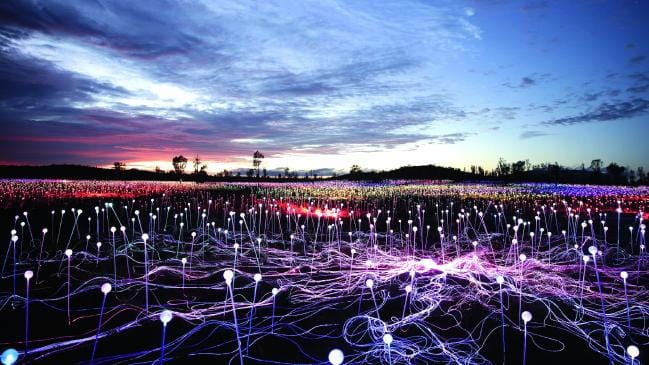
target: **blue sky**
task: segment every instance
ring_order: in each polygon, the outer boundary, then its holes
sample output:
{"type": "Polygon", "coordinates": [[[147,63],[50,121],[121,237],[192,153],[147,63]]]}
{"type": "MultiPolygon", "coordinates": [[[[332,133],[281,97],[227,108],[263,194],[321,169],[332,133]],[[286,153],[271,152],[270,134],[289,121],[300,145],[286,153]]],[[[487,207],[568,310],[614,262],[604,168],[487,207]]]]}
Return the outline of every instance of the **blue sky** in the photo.
{"type": "Polygon", "coordinates": [[[347,170],[354,163],[370,169],[389,169],[404,165],[433,164],[463,168],[474,164],[492,168],[500,157],[577,166],[597,158],[633,167],[648,166],[649,106],[649,2],[639,1],[292,1],[245,2],[241,1],[30,1],[0,2],[0,162],[37,164],[64,163],[107,165],[118,160],[134,167],[169,169],[172,155],[201,156],[212,171],[250,166],[252,153],[257,149],[265,153],[265,168],[347,170]]]}

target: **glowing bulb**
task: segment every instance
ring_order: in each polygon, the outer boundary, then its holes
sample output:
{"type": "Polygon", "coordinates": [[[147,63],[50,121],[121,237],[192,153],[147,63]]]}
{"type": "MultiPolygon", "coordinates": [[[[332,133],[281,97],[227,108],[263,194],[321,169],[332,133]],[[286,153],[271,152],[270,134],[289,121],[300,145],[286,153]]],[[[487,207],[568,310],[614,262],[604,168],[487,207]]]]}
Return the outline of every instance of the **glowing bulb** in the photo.
{"type": "Polygon", "coordinates": [[[101,290],[106,296],[112,289],[112,287],[110,283],[105,283],[101,286],[101,290]]]}
{"type": "Polygon", "coordinates": [[[639,356],[639,351],[638,347],[634,345],[631,345],[627,347],[627,354],[633,359],[634,359],[639,356]]]}
{"type": "Polygon", "coordinates": [[[66,249],[64,253],[65,253],[65,254],[68,258],[71,257],[71,256],[73,253],[71,249],[66,249]]]}
{"type": "Polygon", "coordinates": [[[342,351],[338,349],[331,350],[328,356],[328,359],[331,365],[338,365],[342,364],[344,359],[344,355],[342,351]]]}
{"type": "Polygon", "coordinates": [[[410,285],[406,285],[405,289],[406,293],[410,293],[412,290],[412,286],[410,285]]]}
{"type": "Polygon", "coordinates": [[[169,310],[165,310],[161,312],[160,316],[160,320],[163,324],[165,327],[170,320],[171,320],[173,315],[171,311],[169,310]]]}
{"type": "Polygon", "coordinates": [[[374,284],[374,281],[371,279],[367,279],[366,282],[366,286],[369,288],[373,288],[374,284]]]}
{"type": "Polygon", "coordinates": [[[524,311],[521,315],[521,317],[525,323],[529,322],[532,318],[532,314],[528,311],[524,311]]]}
{"type": "Polygon", "coordinates": [[[111,233],[115,233],[117,229],[116,230],[116,226],[115,228],[114,226],[110,228],[111,233]]]}
{"type": "Polygon", "coordinates": [[[502,275],[498,275],[496,278],[496,282],[500,285],[502,285],[504,282],[504,277],[502,275]]]}
{"type": "MultiPolygon", "coordinates": [[[[1,361],[3,365],[11,365],[15,363],[18,358],[18,352],[14,349],[8,349],[4,351],[0,357],[0,361],[1,361]]],[[[342,363],[342,359],[341,357],[341,362],[337,363],[338,364],[342,363]]],[[[342,357],[342,352],[341,355],[342,357]]]]}
{"type": "Polygon", "coordinates": [[[260,282],[262,278],[261,274],[257,273],[254,276],[254,281],[256,282],[260,282]]]}
{"type": "Polygon", "coordinates": [[[626,271],[622,271],[620,274],[621,278],[624,280],[626,280],[628,277],[628,273],[626,271]]]}
{"type": "Polygon", "coordinates": [[[387,333],[383,335],[383,341],[386,345],[390,346],[393,340],[393,336],[391,334],[387,333]]]}
{"type": "Polygon", "coordinates": [[[588,251],[591,255],[595,255],[597,252],[597,247],[596,247],[593,245],[591,245],[588,249],[588,251]]]}
{"type": "Polygon", "coordinates": [[[272,295],[275,296],[278,294],[279,290],[278,288],[273,288],[271,291],[272,295]]]}
{"type": "Polygon", "coordinates": [[[234,274],[233,271],[228,269],[229,270],[225,270],[223,274],[223,277],[228,284],[230,283],[232,279],[234,274]]]}
{"type": "Polygon", "coordinates": [[[524,254],[520,254],[519,258],[523,263],[527,258],[528,257],[524,254]]]}
{"type": "Polygon", "coordinates": [[[25,271],[24,276],[27,280],[30,280],[33,276],[33,271],[29,270],[27,271],[25,271]]]}
{"type": "Polygon", "coordinates": [[[187,262],[187,258],[183,257],[181,260],[181,262],[184,266],[187,262]]]}
{"type": "Polygon", "coordinates": [[[142,239],[145,241],[149,239],[149,235],[147,233],[143,233],[142,235],[142,239]]]}

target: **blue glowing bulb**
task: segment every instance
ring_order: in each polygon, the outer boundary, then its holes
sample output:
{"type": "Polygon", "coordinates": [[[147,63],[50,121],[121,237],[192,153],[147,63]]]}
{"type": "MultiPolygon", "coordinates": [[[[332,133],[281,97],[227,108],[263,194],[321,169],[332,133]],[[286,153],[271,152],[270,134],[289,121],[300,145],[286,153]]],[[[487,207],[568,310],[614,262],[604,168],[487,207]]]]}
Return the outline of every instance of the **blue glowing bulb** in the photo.
{"type": "Polygon", "coordinates": [[[1,361],[3,365],[11,365],[13,364],[17,361],[19,353],[14,349],[10,348],[10,349],[5,350],[0,357],[0,361],[1,361]]]}

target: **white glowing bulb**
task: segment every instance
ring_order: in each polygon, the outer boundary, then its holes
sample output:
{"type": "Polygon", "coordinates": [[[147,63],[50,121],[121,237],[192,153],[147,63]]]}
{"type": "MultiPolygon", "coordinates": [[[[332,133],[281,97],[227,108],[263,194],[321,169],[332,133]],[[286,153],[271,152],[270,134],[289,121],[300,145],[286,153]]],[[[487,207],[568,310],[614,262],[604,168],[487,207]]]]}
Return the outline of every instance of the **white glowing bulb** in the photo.
{"type": "Polygon", "coordinates": [[[160,316],[160,320],[163,324],[165,327],[169,321],[170,322],[173,316],[172,312],[169,310],[165,310],[161,312],[160,316]]]}
{"type": "Polygon", "coordinates": [[[225,270],[223,274],[223,277],[228,284],[230,283],[232,279],[234,274],[233,271],[228,269],[229,270],[225,270]]]}
{"type": "Polygon", "coordinates": [[[26,272],[25,270],[24,277],[28,280],[30,280],[33,276],[33,271],[29,270],[27,270],[26,272]]]}
{"type": "Polygon", "coordinates": [[[344,359],[344,355],[342,351],[338,349],[333,349],[335,350],[331,350],[328,356],[328,359],[331,365],[339,365],[343,363],[344,359]]]}
{"type": "Polygon", "coordinates": [[[258,273],[257,272],[254,276],[254,281],[257,282],[261,281],[262,279],[262,275],[258,273]]]}
{"type": "Polygon", "coordinates": [[[521,317],[525,323],[529,322],[532,318],[532,314],[528,311],[524,311],[521,315],[521,317]]]}
{"type": "Polygon", "coordinates": [[[110,283],[105,283],[101,286],[101,290],[105,295],[109,293],[112,289],[112,287],[110,283]]]}
{"type": "Polygon", "coordinates": [[[387,333],[383,335],[383,341],[386,345],[390,346],[393,340],[393,336],[391,334],[387,333]]]}

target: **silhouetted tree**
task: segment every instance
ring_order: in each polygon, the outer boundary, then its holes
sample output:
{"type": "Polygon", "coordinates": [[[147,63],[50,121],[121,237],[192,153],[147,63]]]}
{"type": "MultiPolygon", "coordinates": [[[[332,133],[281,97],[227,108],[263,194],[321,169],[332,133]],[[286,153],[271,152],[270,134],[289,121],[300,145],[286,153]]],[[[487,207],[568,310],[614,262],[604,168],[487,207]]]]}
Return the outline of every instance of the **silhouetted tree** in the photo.
{"type": "Polygon", "coordinates": [[[356,164],[354,164],[350,169],[350,175],[357,175],[363,172],[360,166],[356,164]]]}
{"type": "Polygon", "coordinates": [[[202,162],[198,155],[196,155],[192,162],[193,163],[194,173],[194,178],[197,183],[205,181],[207,178],[207,164],[202,164],[202,162]]]}
{"type": "Polygon", "coordinates": [[[125,167],[125,163],[123,162],[117,161],[113,163],[114,169],[114,170],[119,173],[119,172],[123,171],[125,167]]]}
{"type": "Polygon", "coordinates": [[[255,151],[253,155],[253,167],[256,171],[256,176],[259,177],[259,169],[263,159],[264,159],[264,155],[260,152],[259,151],[255,151]]]}
{"type": "Polygon", "coordinates": [[[559,180],[562,169],[561,165],[560,165],[556,162],[553,164],[548,164],[547,166],[547,170],[550,177],[551,177],[555,184],[557,184],[559,180]]]}
{"type": "Polygon", "coordinates": [[[192,162],[193,163],[194,173],[196,175],[199,173],[201,164],[201,160],[198,155],[196,155],[192,162]]]}
{"type": "Polygon", "coordinates": [[[184,172],[186,168],[187,162],[189,160],[182,155],[177,156],[173,157],[172,161],[173,167],[175,172],[179,177],[182,181],[182,175],[184,172]]]}
{"type": "Polygon", "coordinates": [[[290,170],[287,166],[284,170],[284,174],[286,178],[290,178],[290,170]]]}
{"type": "Polygon", "coordinates": [[[121,178],[122,174],[123,170],[124,172],[125,163],[117,161],[115,163],[114,161],[113,167],[117,178],[121,178]]]}
{"type": "Polygon", "coordinates": [[[253,169],[249,169],[248,171],[247,169],[246,176],[250,178],[253,177],[253,176],[255,172],[255,170],[253,169]]]}
{"type": "Polygon", "coordinates": [[[513,162],[511,165],[511,172],[513,176],[517,177],[521,177],[525,171],[526,162],[521,160],[522,161],[513,162]]]}
{"type": "Polygon", "coordinates": [[[163,173],[162,169],[158,166],[155,166],[155,173],[157,174],[161,174],[163,173]]]}
{"type": "Polygon", "coordinates": [[[647,182],[647,177],[644,171],[644,168],[642,167],[638,167],[636,171],[636,175],[638,180],[638,184],[646,184],[647,182]]]}
{"type": "Polygon", "coordinates": [[[268,177],[267,170],[266,168],[263,168],[262,172],[262,176],[265,178],[267,178],[268,177]]]}
{"type": "Polygon", "coordinates": [[[510,166],[504,158],[500,158],[498,164],[496,168],[496,175],[500,177],[505,177],[509,175],[510,173],[510,166]]]}
{"type": "Polygon", "coordinates": [[[624,167],[620,166],[617,163],[613,162],[606,167],[607,172],[613,183],[617,184],[624,183],[623,180],[623,176],[625,169],[624,167]]]}

